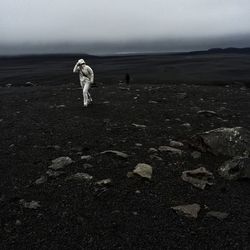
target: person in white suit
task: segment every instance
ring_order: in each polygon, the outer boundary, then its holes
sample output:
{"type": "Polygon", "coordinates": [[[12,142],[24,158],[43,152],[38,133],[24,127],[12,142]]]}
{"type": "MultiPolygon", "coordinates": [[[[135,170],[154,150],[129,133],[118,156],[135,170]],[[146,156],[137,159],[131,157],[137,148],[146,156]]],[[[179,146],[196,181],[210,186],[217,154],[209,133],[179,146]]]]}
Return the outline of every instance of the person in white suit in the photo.
{"type": "Polygon", "coordinates": [[[93,71],[90,66],[89,67],[83,59],[79,59],[75,66],[74,67],[73,72],[75,73],[79,73],[80,84],[82,88],[83,94],[83,106],[87,108],[88,104],[92,102],[92,99],[90,94],[89,91],[91,85],[94,81],[94,75],[93,71]]]}

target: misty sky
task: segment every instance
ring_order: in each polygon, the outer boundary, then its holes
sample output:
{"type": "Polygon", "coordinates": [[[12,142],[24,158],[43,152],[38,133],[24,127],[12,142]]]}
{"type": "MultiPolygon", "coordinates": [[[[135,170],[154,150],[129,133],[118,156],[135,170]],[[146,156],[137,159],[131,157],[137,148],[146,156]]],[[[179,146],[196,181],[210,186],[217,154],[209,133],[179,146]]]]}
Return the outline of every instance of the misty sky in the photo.
{"type": "MultiPolygon", "coordinates": [[[[27,44],[34,46],[46,46],[46,44],[71,44],[76,43],[86,45],[86,49],[91,48],[90,44],[102,44],[107,47],[110,44],[124,44],[128,44],[129,50],[133,50],[133,43],[139,42],[149,44],[154,51],[154,42],[169,43],[167,48],[170,50],[175,50],[176,41],[185,49],[185,44],[195,43],[195,41],[217,41],[222,40],[221,45],[229,46],[246,45],[249,43],[250,27],[250,0],[87,0],[13,0],[9,1],[5,0],[0,0],[0,45],[8,46],[12,44],[19,46],[28,46],[27,44]],[[247,37],[245,43],[240,41],[239,37],[247,37]],[[232,41],[233,44],[228,43],[227,38],[232,41]]],[[[210,47],[209,43],[205,45],[210,47]]]]}

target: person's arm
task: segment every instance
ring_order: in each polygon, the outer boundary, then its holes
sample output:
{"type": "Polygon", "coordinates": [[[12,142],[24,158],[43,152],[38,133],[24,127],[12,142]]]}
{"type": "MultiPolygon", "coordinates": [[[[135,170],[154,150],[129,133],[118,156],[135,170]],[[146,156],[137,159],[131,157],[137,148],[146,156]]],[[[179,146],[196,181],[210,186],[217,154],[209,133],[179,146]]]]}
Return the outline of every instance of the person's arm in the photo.
{"type": "Polygon", "coordinates": [[[79,69],[78,62],[77,62],[74,67],[73,72],[75,73],[79,72],[79,69]]]}
{"type": "Polygon", "coordinates": [[[94,74],[93,70],[89,67],[88,66],[88,70],[90,77],[89,78],[91,83],[95,82],[94,81],[94,74]]]}

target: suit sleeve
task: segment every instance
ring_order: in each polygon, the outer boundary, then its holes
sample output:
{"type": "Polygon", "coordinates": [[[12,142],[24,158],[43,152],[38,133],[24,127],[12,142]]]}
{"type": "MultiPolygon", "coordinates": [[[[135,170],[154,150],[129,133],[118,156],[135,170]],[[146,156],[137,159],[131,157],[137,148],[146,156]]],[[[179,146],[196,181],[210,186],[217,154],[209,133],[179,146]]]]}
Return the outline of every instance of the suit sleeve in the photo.
{"type": "Polygon", "coordinates": [[[74,74],[75,73],[79,72],[79,68],[78,63],[76,63],[73,69],[74,74]]]}
{"type": "Polygon", "coordinates": [[[94,81],[94,74],[93,70],[89,67],[88,66],[88,71],[90,76],[89,79],[90,77],[90,82],[93,83],[94,81]]]}

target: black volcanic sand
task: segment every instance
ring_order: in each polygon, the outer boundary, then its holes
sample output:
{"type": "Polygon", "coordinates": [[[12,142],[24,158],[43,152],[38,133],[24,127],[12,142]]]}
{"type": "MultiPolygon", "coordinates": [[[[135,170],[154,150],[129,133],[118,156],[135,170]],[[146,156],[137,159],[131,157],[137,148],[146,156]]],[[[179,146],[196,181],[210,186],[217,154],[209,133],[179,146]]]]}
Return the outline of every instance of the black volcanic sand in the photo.
{"type": "Polygon", "coordinates": [[[166,153],[157,154],[164,160],[150,160],[148,148],[169,145],[170,139],[186,142],[194,134],[215,128],[241,126],[250,129],[250,90],[244,88],[190,85],[131,85],[130,89],[117,85],[100,85],[92,90],[94,103],[86,109],[82,107],[81,91],[77,83],[69,85],[1,88],[1,113],[0,117],[1,169],[0,218],[1,224],[0,249],[249,249],[250,203],[250,183],[246,181],[228,182],[218,176],[217,169],[227,158],[217,157],[203,152],[201,159],[193,159],[189,154],[193,151],[185,145],[183,157],[166,153]],[[215,185],[202,191],[181,180],[182,171],[199,167],[203,166],[215,174],[215,185]],[[49,178],[46,183],[37,186],[33,182],[46,172],[52,160],[61,156],[70,156],[75,162],[65,168],[65,175],[55,178],[49,178]],[[201,209],[198,219],[191,219],[177,214],[170,207],[199,202],[201,209]],[[127,172],[133,170],[137,163],[149,163],[153,168],[152,180],[145,180],[138,177],[127,178],[127,172]],[[64,180],[69,176],[78,172],[84,172],[93,176],[93,180],[80,182],[64,180]],[[111,155],[98,155],[102,151],[111,149],[124,152],[129,155],[129,159],[121,159],[111,155]],[[229,213],[229,217],[222,221],[205,215],[211,210],[229,213]],[[35,209],[24,208],[19,202],[21,198],[27,201],[39,201],[42,207],[35,209]],[[215,110],[220,117],[207,117],[196,114],[201,109],[215,110]],[[113,182],[111,186],[99,187],[94,182],[111,177],[113,182]],[[81,160],[81,155],[92,155],[93,159],[87,162],[94,167],[84,169],[85,160],[81,160]],[[145,129],[134,127],[133,123],[146,125],[145,129]],[[191,123],[191,128],[183,127],[184,123],[191,123]],[[179,92],[188,94],[184,100],[179,92]]]}
{"type": "Polygon", "coordinates": [[[197,54],[188,53],[180,54],[158,54],[144,55],[122,56],[104,56],[100,57],[87,55],[47,55],[19,57],[0,57],[0,86],[4,86],[8,84],[12,84],[12,86],[22,86],[27,82],[31,82],[38,85],[60,85],[63,83],[68,83],[77,81],[77,75],[73,75],[72,72],[74,65],[79,58],[84,58],[89,65],[94,69],[96,82],[111,83],[116,84],[121,80],[125,80],[125,74],[129,72],[132,82],[145,84],[160,83],[187,83],[222,85],[240,82],[250,86],[250,54],[232,53],[211,53],[197,54]]]}

